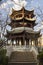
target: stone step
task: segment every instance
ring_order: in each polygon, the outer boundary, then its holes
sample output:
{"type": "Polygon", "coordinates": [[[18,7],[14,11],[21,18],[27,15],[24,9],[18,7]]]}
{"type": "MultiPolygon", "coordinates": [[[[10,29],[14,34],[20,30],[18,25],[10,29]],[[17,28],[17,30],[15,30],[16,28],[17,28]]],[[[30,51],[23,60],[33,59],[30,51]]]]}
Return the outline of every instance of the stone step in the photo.
{"type": "Polygon", "coordinates": [[[36,61],[35,63],[33,62],[29,63],[31,62],[26,62],[20,63],[22,62],[18,62],[14,63],[8,63],[8,65],[37,65],[36,61]]]}
{"type": "Polygon", "coordinates": [[[9,59],[8,65],[37,65],[36,58],[35,60],[34,56],[32,52],[23,51],[25,52],[16,51],[14,52],[12,52],[11,55],[9,59]]]}

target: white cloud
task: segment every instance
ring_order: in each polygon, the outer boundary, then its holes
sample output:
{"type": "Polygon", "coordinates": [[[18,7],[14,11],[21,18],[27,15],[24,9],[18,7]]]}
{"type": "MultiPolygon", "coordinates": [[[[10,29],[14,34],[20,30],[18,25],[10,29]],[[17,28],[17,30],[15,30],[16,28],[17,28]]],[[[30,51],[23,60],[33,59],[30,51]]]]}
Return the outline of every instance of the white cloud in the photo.
{"type": "Polygon", "coordinates": [[[11,30],[11,26],[7,25],[6,28],[9,32],[11,30]]]}

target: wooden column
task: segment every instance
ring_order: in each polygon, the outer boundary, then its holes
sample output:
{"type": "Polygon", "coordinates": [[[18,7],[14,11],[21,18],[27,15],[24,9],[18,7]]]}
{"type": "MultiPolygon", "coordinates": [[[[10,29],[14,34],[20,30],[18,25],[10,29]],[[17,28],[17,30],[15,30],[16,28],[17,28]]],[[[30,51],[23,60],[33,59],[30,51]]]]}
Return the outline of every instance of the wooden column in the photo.
{"type": "MultiPolygon", "coordinates": [[[[25,44],[27,43],[25,38],[25,44]]],[[[27,45],[25,45],[25,46],[26,46],[27,45]]]]}
{"type": "Polygon", "coordinates": [[[31,47],[32,45],[32,38],[31,40],[31,47]]]}
{"type": "Polygon", "coordinates": [[[27,38],[26,41],[26,45],[29,45],[29,42],[27,38]]]}
{"type": "Polygon", "coordinates": [[[35,39],[35,44],[36,48],[38,44],[38,41],[36,37],[35,39]]]}
{"type": "Polygon", "coordinates": [[[17,38],[16,40],[16,47],[17,45],[17,38]]]}
{"type": "Polygon", "coordinates": [[[18,39],[16,39],[16,45],[18,45],[18,39]]]}
{"type": "Polygon", "coordinates": [[[29,44],[29,38],[28,40],[28,46],[29,44]]]}
{"type": "Polygon", "coordinates": [[[23,37],[21,40],[21,45],[23,45],[23,37]]]}
{"type": "Polygon", "coordinates": [[[12,40],[12,46],[13,44],[13,38],[12,40]]]}
{"type": "Polygon", "coordinates": [[[19,45],[19,38],[17,44],[19,45]]]}
{"type": "MultiPolygon", "coordinates": [[[[21,41],[21,46],[22,46],[22,41],[21,41]]],[[[21,39],[22,40],[22,39],[21,39]]]]}
{"type": "Polygon", "coordinates": [[[25,37],[23,35],[23,45],[25,45],[25,37]]]}
{"type": "Polygon", "coordinates": [[[19,45],[19,40],[20,39],[16,38],[16,45],[19,45]]]}

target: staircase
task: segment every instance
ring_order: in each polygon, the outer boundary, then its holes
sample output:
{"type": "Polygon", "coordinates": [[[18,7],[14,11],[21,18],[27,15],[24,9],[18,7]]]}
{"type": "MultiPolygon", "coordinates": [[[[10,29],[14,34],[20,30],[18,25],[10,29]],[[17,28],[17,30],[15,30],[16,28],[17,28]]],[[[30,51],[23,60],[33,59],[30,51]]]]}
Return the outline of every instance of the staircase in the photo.
{"type": "Polygon", "coordinates": [[[17,51],[13,52],[12,51],[11,55],[9,59],[8,65],[37,65],[37,61],[36,60],[34,57],[34,56],[32,52],[25,51],[23,52],[17,51]]]}

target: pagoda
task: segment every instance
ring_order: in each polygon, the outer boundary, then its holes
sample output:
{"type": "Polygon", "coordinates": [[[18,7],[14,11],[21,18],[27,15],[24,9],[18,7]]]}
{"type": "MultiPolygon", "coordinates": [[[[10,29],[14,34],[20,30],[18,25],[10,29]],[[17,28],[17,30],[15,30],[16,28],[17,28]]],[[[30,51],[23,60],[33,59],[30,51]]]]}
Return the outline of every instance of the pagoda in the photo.
{"type": "Polygon", "coordinates": [[[14,43],[14,39],[16,43],[17,46],[18,44],[18,47],[21,43],[21,46],[24,45],[28,46],[27,45],[29,46],[30,43],[32,46],[32,41],[34,41],[34,45],[37,46],[38,44],[38,39],[40,36],[40,31],[36,31],[38,32],[34,31],[34,28],[33,28],[36,24],[35,23],[36,19],[36,15],[34,14],[34,10],[26,10],[23,6],[22,9],[17,11],[17,10],[12,9],[12,14],[10,16],[11,22],[7,24],[10,26],[11,26],[11,30],[9,32],[7,29],[7,34],[5,35],[7,39],[7,41],[10,40],[12,41],[12,46],[14,43]]]}

